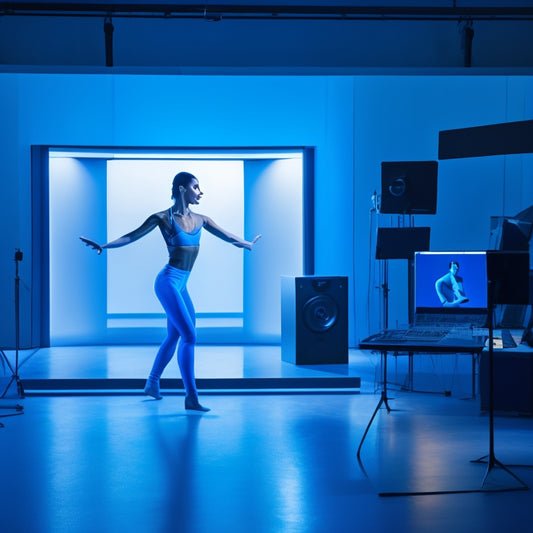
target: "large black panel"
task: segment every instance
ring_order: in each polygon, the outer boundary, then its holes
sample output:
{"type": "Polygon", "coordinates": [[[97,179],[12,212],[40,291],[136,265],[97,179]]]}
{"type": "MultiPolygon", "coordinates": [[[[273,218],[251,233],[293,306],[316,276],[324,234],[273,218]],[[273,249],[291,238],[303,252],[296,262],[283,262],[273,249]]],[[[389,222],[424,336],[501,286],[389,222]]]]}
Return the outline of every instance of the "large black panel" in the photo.
{"type": "Polygon", "coordinates": [[[282,277],[281,283],[282,293],[282,359],[287,362],[309,365],[318,364],[333,364],[348,363],[348,299],[347,295],[348,277],[328,277],[304,276],[302,277],[282,277]]]}
{"type": "Polygon", "coordinates": [[[482,126],[440,131],[439,136],[439,159],[448,159],[513,154],[533,152],[533,120],[527,120],[482,126]]]}

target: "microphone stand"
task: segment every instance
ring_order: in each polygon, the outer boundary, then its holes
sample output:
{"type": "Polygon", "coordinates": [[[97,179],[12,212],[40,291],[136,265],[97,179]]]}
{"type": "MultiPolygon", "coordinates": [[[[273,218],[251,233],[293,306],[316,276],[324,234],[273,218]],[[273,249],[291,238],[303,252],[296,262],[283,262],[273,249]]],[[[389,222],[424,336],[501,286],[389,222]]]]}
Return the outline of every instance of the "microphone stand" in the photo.
{"type": "MultiPolygon", "coordinates": [[[[11,371],[11,377],[3,393],[0,398],[4,398],[14,381],[17,385],[17,398],[25,398],[23,386],[18,374],[19,370],[20,331],[20,287],[19,262],[22,261],[23,255],[20,249],[16,249],[14,260],[15,260],[15,366],[13,367],[3,350],[0,350],[0,355],[11,371]]],[[[17,410],[17,414],[22,414],[23,407],[19,404],[12,406],[4,406],[0,405],[1,409],[17,410]]],[[[15,416],[13,414],[1,416],[15,416]]],[[[1,423],[0,427],[4,427],[1,423]]]]}

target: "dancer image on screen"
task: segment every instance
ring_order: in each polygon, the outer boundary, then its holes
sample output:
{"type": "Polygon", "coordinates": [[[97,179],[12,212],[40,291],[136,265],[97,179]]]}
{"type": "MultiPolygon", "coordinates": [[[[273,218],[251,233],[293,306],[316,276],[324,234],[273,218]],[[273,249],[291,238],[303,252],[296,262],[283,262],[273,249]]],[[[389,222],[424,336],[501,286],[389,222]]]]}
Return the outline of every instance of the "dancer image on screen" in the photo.
{"type": "Polygon", "coordinates": [[[159,227],[169,252],[169,261],[157,275],[154,286],[155,292],[167,315],[167,334],[157,353],[144,390],[146,394],[158,400],[162,398],[159,385],[161,375],[173,356],[177,347],[177,359],[185,390],[185,409],[201,411],[210,411],[199,403],[194,370],[194,353],[196,341],[196,330],[195,311],[187,289],[187,281],[198,254],[202,228],[219,238],[240,248],[250,250],[261,235],[257,235],[252,241],[243,240],[221,228],[208,217],[191,211],[190,205],[198,205],[203,194],[196,176],[186,172],[180,172],[173,178],[172,191],[173,207],[150,215],[141,226],[117,239],[102,245],[80,236],[82,241],[100,254],[104,249],[121,247],[136,241],[151,232],[155,227],[159,227]]]}
{"type": "Polygon", "coordinates": [[[444,275],[435,282],[435,288],[438,296],[443,306],[448,307],[459,307],[460,305],[469,301],[465,294],[462,277],[458,275],[459,265],[458,261],[451,261],[449,264],[449,272],[444,275]]]}

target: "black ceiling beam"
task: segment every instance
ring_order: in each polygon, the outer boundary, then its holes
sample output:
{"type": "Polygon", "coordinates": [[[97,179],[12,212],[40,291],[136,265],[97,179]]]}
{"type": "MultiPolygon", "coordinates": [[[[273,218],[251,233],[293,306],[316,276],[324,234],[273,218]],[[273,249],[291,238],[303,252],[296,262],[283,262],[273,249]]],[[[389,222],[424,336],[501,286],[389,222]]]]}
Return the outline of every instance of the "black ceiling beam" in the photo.
{"type": "Polygon", "coordinates": [[[350,19],[357,18],[394,19],[398,18],[419,19],[458,19],[462,18],[500,20],[533,19],[533,7],[499,7],[395,6],[297,5],[285,5],[281,4],[263,5],[216,4],[206,5],[179,3],[146,3],[80,2],[18,2],[0,2],[0,16],[12,15],[57,16],[94,16],[111,15],[115,17],[126,16],[188,17],[201,18],[215,14],[225,18],[266,18],[277,19],[281,18],[306,19],[320,18],[325,19],[350,19]]]}

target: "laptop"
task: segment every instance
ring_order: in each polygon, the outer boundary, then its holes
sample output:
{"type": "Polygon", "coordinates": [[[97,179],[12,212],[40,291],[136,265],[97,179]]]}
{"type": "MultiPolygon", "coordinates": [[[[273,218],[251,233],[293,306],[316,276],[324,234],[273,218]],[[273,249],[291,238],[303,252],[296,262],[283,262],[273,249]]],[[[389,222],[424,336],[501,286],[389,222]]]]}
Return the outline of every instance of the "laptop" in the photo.
{"type": "Polygon", "coordinates": [[[449,252],[421,251],[414,254],[414,322],[407,327],[387,330],[362,341],[359,346],[376,343],[407,344],[441,344],[473,341],[480,344],[483,333],[477,330],[486,327],[488,316],[488,302],[487,251],[465,251],[449,252]]]}

